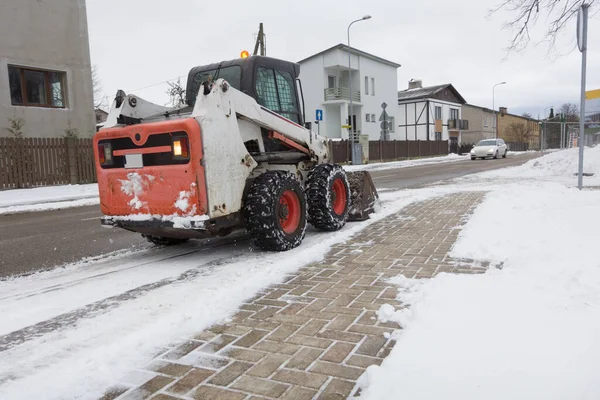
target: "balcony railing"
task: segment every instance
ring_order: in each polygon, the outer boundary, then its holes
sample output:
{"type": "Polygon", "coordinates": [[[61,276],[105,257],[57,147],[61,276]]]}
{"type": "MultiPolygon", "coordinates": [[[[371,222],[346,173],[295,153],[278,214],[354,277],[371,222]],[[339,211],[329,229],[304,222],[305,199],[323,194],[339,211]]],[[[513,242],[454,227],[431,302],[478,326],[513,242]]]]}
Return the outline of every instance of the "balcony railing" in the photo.
{"type": "MultiPolygon", "coordinates": [[[[350,100],[350,89],[345,87],[335,87],[333,88],[328,88],[324,89],[324,101],[341,100],[350,100]]],[[[360,90],[352,90],[352,101],[360,102],[360,90]]]]}
{"type": "Polygon", "coordinates": [[[449,119],[448,122],[448,127],[449,129],[468,130],[469,128],[468,120],[458,119],[449,119]]]}

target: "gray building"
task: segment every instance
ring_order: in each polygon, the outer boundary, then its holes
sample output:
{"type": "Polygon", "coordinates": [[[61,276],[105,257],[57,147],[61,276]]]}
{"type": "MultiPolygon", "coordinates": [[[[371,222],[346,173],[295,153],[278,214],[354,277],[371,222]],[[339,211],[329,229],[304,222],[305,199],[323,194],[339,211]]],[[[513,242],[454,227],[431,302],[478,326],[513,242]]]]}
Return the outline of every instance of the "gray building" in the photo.
{"type": "Polygon", "coordinates": [[[484,139],[495,138],[496,119],[492,110],[487,108],[468,104],[464,104],[462,107],[462,116],[469,121],[468,128],[462,132],[462,144],[474,144],[484,139]]]}
{"type": "Polygon", "coordinates": [[[11,120],[20,119],[24,120],[23,137],[63,137],[67,129],[75,130],[81,137],[89,137],[95,133],[95,120],[86,9],[85,0],[1,0],[0,25],[0,98],[0,136],[11,136],[7,130],[11,125],[11,120]]]}

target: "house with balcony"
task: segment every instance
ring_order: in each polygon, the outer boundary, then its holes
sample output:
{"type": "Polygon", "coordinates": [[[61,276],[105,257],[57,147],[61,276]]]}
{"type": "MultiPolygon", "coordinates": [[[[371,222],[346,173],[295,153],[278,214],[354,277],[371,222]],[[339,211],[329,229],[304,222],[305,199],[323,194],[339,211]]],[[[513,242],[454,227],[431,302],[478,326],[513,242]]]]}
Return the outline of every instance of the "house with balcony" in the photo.
{"type": "Polygon", "coordinates": [[[369,140],[378,140],[392,136],[395,125],[395,107],[397,87],[397,70],[401,65],[396,63],[343,44],[339,44],[300,61],[300,79],[302,83],[307,121],[315,121],[317,109],[322,111],[322,121],[311,129],[327,137],[348,139],[351,130],[359,134],[368,135],[369,140]],[[383,115],[390,129],[382,130],[383,115]],[[388,106],[384,115],[382,106],[383,102],[388,106]],[[350,107],[350,99],[352,99],[352,113],[350,107]],[[351,129],[343,127],[351,125],[351,129]]]}
{"type": "Polygon", "coordinates": [[[469,121],[462,118],[462,106],[467,102],[451,84],[423,87],[422,81],[412,79],[408,84],[408,89],[397,92],[397,114],[395,132],[391,139],[412,141],[417,140],[427,141],[436,140],[449,140],[450,152],[457,152],[461,139],[461,133],[469,128],[469,121]]]}

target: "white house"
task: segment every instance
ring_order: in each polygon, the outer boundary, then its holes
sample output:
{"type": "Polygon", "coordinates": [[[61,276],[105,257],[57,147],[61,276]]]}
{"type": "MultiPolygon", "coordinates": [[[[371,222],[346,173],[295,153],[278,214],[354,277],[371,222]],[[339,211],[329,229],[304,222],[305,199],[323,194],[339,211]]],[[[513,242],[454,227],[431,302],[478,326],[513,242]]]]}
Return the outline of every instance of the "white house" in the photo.
{"type": "Polygon", "coordinates": [[[300,75],[305,103],[307,121],[316,121],[316,110],[322,110],[323,120],[319,125],[313,127],[313,131],[319,130],[320,134],[332,138],[341,138],[348,139],[349,129],[341,127],[347,125],[350,112],[350,98],[352,94],[353,108],[353,127],[359,134],[368,134],[370,140],[380,140],[382,133],[380,118],[382,114],[382,102],[390,106],[386,109],[393,131],[397,97],[397,69],[400,65],[343,44],[339,44],[300,61],[300,75]],[[350,71],[348,65],[348,55],[350,51],[351,56],[350,71]],[[350,93],[349,75],[351,79],[352,93],[350,93]]]}
{"type": "Polygon", "coordinates": [[[396,133],[390,139],[405,140],[450,140],[450,152],[456,152],[461,141],[461,130],[468,130],[468,121],[462,119],[462,105],[467,102],[451,84],[423,87],[421,80],[410,80],[408,89],[397,92],[398,104],[396,133]]]}

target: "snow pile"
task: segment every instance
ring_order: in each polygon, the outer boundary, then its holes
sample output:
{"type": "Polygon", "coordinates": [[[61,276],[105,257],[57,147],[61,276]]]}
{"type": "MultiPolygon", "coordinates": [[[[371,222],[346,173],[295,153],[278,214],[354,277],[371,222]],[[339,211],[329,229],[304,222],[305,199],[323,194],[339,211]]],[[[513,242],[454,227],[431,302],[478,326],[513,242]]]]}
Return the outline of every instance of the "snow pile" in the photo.
{"type": "MultiPolygon", "coordinates": [[[[577,182],[577,177],[573,175],[578,172],[579,158],[579,150],[575,148],[553,152],[542,157],[531,160],[521,166],[497,170],[483,173],[477,176],[488,178],[499,177],[508,178],[564,178],[563,182],[567,179],[573,182],[577,182]]],[[[600,184],[600,145],[593,148],[586,148],[584,154],[584,173],[593,173],[594,177],[584,177],[584,183],[591,184],[600,184]]]]}
{"type": "MultiPolygon", "coordinates": [[[[491,193],[462,230],[451,255],[456,258],[472,258],[490,261],[498,266],[481,275],[441,274],[430,280],[395,279],[400,286],[399,299],[410,307],[395,311],[389,305],[380,309],[379,318],[397,321],[404,328],[397,333],[398,342],[381,367],[370,367],[362,380],[364,390],[360,399],[459,399],[599,399],[600,394],[600,260],[597,256],[600,191],[580,191],[554,183],[510,185],[491,193]]],[[[560,163],[548,162],[553,168],[560,163]]]]}
{"type": "Polygon", "coordinates": [[[450,154],[446,156],[409,160],[389,162],[374,163],[363,165],[357,165],[343,166],[344,170],[349,172],[358,171],[378,171],[418,166],[442,163],[466,161],[468,159],[464,156],[460,156],[456,154],[450,154]]]}
{"type": "Polygon", "coordinates": [[[23,189],[13,189],[0,191],[0,214],[35,211],[50,210],[71,207],[99,204],[98,184],[87,184],[85,185],[74,185],[52,186],[23,189]]]}

